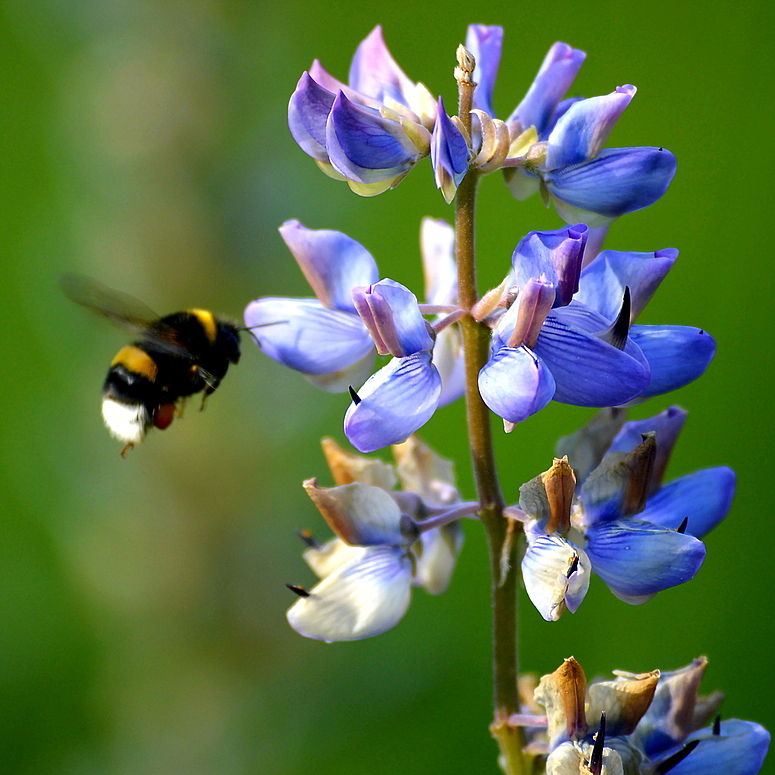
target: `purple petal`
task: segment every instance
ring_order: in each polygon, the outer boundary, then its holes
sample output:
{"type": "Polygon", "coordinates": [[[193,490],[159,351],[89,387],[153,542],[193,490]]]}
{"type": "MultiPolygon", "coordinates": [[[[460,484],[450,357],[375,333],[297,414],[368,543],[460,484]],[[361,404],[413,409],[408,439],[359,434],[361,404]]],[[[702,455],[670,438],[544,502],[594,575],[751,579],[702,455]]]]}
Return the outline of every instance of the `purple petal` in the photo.
{"type": "Polygon", "coordinates": [[[519,242],[512,257],[517,286],[521,288],[530,280],[545,275],[545,279],[552,283],[557,290],[557,296],[554,306],[564,306],[568,304],[579,287],[579,279],[588,230],[584,223],[574,226],[552,231],[530,233],[519,242]]]}
{"type": "Polygon", "coordinates": [[[716,349],[715,340],[705,330],[683,326],[645,326],[635,325],[630,330],[630,337],[641,349],[649,364],[651,371],[651,380],[641,396],[649,397],[666,393],[684,386],[695,380],[703,374],[714,357],[716,349]]]}
{"type": "Polygon", "coordinates": [[[583,162],[597,156],[619,117],[636,92],[636,88],[630,84],[616,89],[613,93],[580,101],[572,105],[557,123],[548,139],[547,153],[545,166],[548,171],[583,162]]]}
{"type": "Polygon", "coordinates": [[[445,112],[443,100],[439,97],[438,112],[432,135],[430,151],[432,165],[435,173],[436,185],[444,194],[447,201],[451,202],[455,192],[468,170],[469,149],[466,141],[460,131],[445,112]]]}
{"type": "Polygon", "coordinates": [[[424,217],[421,224],[421,250],[425,283],[425,296],[428,304],[447,305],[457,303],[457,273],[454,255],[454,230],[450,224],[444,220],[424,217]]]}
{"type": "Polygon", "coordinates": [[[575,405],[601,407],[621,405],[641,394],[650,381],[648,367],[638,358],[639,352],[637,347],[629,345],[625,351],[621,351],[593,335],[561,322],[556,313],[552,313],[546,320],[534,350],[555,378],[557,387],[554,400],[575,405]]]}
{"type": "Polygon", "coordinates": [[[664,486],[648,500],[644,511],[639,515],[642,519],[675,530],[688,518],[685,532],[700,539],[722,521],[729,511],[735,493],[736,477],[734,471],[726,467],[718,467],[698,471],[675,480],[664,486]]]}
{"type": "Polygon", "coordinates": [[[339,231],[306,229],[298,220],[291,220],[284,223],[278,230],[316,295],[326,307],[355,313],[350,290],[354,287],[376,283],[379,277],[377,266],[371,254],[358,242],[339,231]]]}
{"type": "Polygon", "coordinates": [[[473,104],[474,108],[482,110],[491,116],[495,116],[492,106],[492,96],[500,61],[503,36],[503,28],[499,26],[475,25],[468,25],[465,48],[475,57],[476,65],[473,77],[477,85],[474,93],[473,104]]]}
{"type": "MultiPolygon", "coordinates": [[[[653,431],[656,435],[656,455],[653,466],[651,491],[656,492],[660,487],[670,456],[687,417],[687,412],[678,406],[671,406],[660,414],[641,421],[631,421],[624,424],[618,434],[614,437],[608,450],[610,452],[632,452],[642,441],[642,435],[653,431]]],[[[677,524],[668,526],[677,528],[680,524],[680,519],[677,524]]],[[[660,520],[650,520],[662,524],[660,520]]]]}
{"type": "Polygon", "coordinates": [[[387,180],[407,172],[420,157],[419,152],[402,128],[400,122],[382,117],[376,110],[358,105],[347,98],[341,91],[337,96],[328,119],[326,135],[326,147],[332,164],[336,170],[346,177],[359,183],[368,184],[387,180]]]}
{"type": "Polygon", "coordinates": [[[250,303],[245,311],[245,322],[264,353],[273,359],[293,369],[310,374],[325,374],[339,371],[365,357],[373,347],[372,339],[357,314],[327,309],[316,299],[263,298],[250,303]]]}
{"type": "Polygon", "coordinates": [[[524,347],[501,347],[482,369],[479,374],[478,383],[481,396],[487,406],[506,421],[514,423],[520,422],[544,408],[555,394],[555,382],[551,372],[530,350],[524,347]]]}
{"type": "Polygon", "coordinates": [[[434,343],[425,320],[421,315],[415,295],[401,284],[389,279],[385,279],[365,289],[355,289],[352,298],[359,313],[372,334],[380,353],[403,357],[419,352],[432,350],[434,343]]]}
{"type": "Polygon", "coordinates": [[[625,288],[629,286],[631,298],[631,322],[636,319],[653,295],[657,288],[673,265],[678,256],[678,250],[669,248],[651,253],[624,252],[608,250],[601,252],[582,272],[579,291],[575,298],[601,314],[609,320],[613,321],[619,313],[625,288]]]}
{"type": "Polygon", "coordinates": [[[328,163],[329,159],[326,149],[326,123],[335,99],[335,95],[316,83],[306,71],[299,81],[289,103],[288,114],[289,127],[292,135],[301,148],[313,158],[328,163]]]}
{"type": "MultiPolygon", "coordinates": [[[[720,734],[716,735],[710,727],[690,734],[683,744],[700,739],[699,745],[685,758],[669,770],[670,775],[756,775],[760,771],[770,743],[770,733],[757,723],[733,719],[721,722],[720,734]]],[[[664,752],[663,760],[681,749],[675,749],[664,752]]]]}
{"type": "Polygon", "coordinates": [[[377,25],[361,43],[356,50],[349,72],[349,87],[381,102],[391,99],[410,108],[410,95],[415,85],[406,75],[393,58],[384,41],[381,26],[377,25]]]}
{"type": "Polygon", "coordinates": [[[360,96],[369,102],[367,98],[363,95],[358,95],[355,91],[328,73],[322,66],[318,60],[314,60],[310,68],[309,73],[314,82],[334,95],[343,90],[351,100],[357,101],[360,96]]]}
{"type": "Polygon", "coordinates": [[[405,613],[410,602],[412,568],[403,548],[385,547],[371,547],[353,560],[339,567],[311,590],[309,596],[300,598],[286,613],[290,625],[303,636],[329,642],[356,640],[378,635],[395,626],[405,613]]]}
{"type": "Polygon", "coordinates": [[[509,347],[518,347],[523,344],[531,348],[535,346],[539,334],[545,320],[551,310],[557,295],[553,284],[544,280],[529,279],[520,289],[518,298],[504,318],[503,325],[499,327],[499,336],[506,324],[505,319],[513,320],[514,316],[512,310],[516,309],[516,321],[506,343],[509,347]]]}
{"type": "Polygon", "coordinates": [[[666,191],[675,173],[676,161],[672,153],[662,148],[641,148],[604,149],[596,158],[578,165],[559,169],[545,173],[544,180],[551,194],[561,201],[590,212],[612,218],[647,207],[659,199],[666,191]]]}
{"type": "Polygon", "coordinates": [[[557,42],[549,50],[526,96],[507,120],[510,129],[518,122],[521,132],[534,125],[539,135],[545,130],[558,104],[574,80],[586,56],[583,51],[570,48],[568,44],[557,42]]]}
{"type": "Polygon", "coordinates": [[[421,352],[404,358],[395,358],[370,378],[358,392],[360,402],[351,404],[345,416],[344,429],[349,440],[360,452],[369,453],[404,440],[427,422],[437,408],[441,387],[441,380],[428,352],[421,352]]]}
{"type": "Polygon", "coordinates": [[[697,573],[705,557],[705,547],[697,538],[635,519],[618,519],[620,520],[599,522],[588,528],[586,535],[587,541],[586,551],[592,562],[593,569],[614,592],[630,597],[647,596],[690,580],[697,573]]]}

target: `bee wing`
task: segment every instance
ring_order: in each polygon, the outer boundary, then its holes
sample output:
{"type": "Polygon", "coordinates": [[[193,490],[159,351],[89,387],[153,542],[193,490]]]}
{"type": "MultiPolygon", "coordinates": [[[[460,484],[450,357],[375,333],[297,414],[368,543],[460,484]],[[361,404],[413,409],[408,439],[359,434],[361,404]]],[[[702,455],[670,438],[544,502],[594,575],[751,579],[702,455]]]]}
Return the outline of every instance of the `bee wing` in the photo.
{"type": "Polygon", "coordinates": [[[143,331],[160,318],[154,311],[132,296],[112,289],[88,277],[74,273],[68,273],[60,276],[60,286],[65,295],[74,302],[89,309],[106,318],[119,327],[136,331],[143,331]]]}
{"type": "Polygon", "coordinates": [[[66,273],[60,277],[60,286],[65,295],[71,300],[106,318],[116,326],[142,334],[143,342],[149,345],[155,351],[178,357],[191,357],[190,351],[177,341],[177,333],[174,328],[161,321],[156,313],[139,300],[130,295],[110,288],[89,277],[75,273],[66,273]]]}

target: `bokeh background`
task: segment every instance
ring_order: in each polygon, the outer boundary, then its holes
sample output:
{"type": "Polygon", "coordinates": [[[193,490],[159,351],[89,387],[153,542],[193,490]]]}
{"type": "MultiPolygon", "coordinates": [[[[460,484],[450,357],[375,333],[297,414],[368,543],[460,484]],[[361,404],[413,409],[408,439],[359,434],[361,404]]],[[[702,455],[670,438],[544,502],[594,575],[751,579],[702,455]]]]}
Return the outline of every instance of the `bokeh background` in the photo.
{"type": "MultiPolygon", "coordinates": [[[[385,3],[219,0],[5,0],[0,6],[1,97],[0,210],[3,322],[0,559],[0,772],[42,775],[291,775],[494,772],[494,748],[487,733],[490,710],[489,617],[485,542],[472,521],[452,587],[438,599],[419,592],[401,626],[371,641],[331,645],[305,640],[288,628],[283,613],[294,598],[283,583],[312,583],[295,530],[327,531],[299,484],[312,474],[329,483],[317,440],[328,433],[340,439],[345,397],[322,394],[245,343],[243,359],[201,416],[195,409],[124,458],[101,424],[98,393],[108,362],[127,337],[66,300],[56,287],[59,272],[77,270],[140,298],[161,313],[198,305],[238,319],[245,304],[259,295],[307,295],[308,289],[275,230],[284,219],[345,231],[371,249],[383,272],[421,291],[417,230],[421,216],[451,217],[425,163],[393,191],[368,201],[323,176],[291,140],[285,121],[287,99],[314,56],[342,79],[357,44],[378,22],[405,72],[454,104],[454,51],[469,22],[503,24],[507,34],[494,105],[504,117],[522,97],[550,43],[562,39],[590,54],[573,90],[590,97],[633,82],[640,90],[609,141],[610,146],[664,145],[679,157],[679,173],[664,200],[613,225],[607,246],[628,251],[680,247],[681,258],[641,321],[706,327],[718,340],[719,354],[703,380],[632,411],[641,418],[677,402],[691,412],[668,477],[723,463],[739,471],[739,491],[730,517],[707,538],[708,557],[696,580],[637,608],[618,602],[597,578],[578,614],[546,624],[523,598],[521,659],[524,669],[547,672],[573,653],[592,676],[623,669],[677,668],[701,653],[711,657],[704,689],[726,691],[725,714],[775,725],[773,661],[772,353],[772,4],[766,3],[491,2],[475,11],[459,0],[385,3]]],[[[478,237],[483,286],[501,280],[516,241],[529,229],[559,227],[559,219],[535,198],[519,205],[496,174],[482,186],[478,237]]],[[[508,436],[496,434],[506,495],[514,503],[520,483],[548,467],[556,438],[583,424],[593,411],[553,404],[508,436]]],[[[441,410],[422,433],[442,454],[456,459],[463,493],[473,495],[460,404],[441,410]]]]}

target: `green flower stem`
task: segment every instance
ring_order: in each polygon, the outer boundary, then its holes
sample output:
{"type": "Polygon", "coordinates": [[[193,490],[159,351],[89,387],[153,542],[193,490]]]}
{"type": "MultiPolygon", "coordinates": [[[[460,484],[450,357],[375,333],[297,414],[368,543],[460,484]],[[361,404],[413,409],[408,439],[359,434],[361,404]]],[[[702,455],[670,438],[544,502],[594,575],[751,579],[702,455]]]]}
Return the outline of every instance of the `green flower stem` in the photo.
{"type": "MultiPolygon", "coordinates": [[[[499,485],[492,440],[491,414],[481,398],[478,388],[478,373],[488,360],[490,331],[468,315],[461,320],[466,371],[466,397],[468,433],[480,509],[479,515],[487,534],[490,556],[493,617],[494,720],[490,730],[499,745],[504,768],[508,775],[525,775],[527,764],[523,754],[524,738],[521,729],[509,725],[508,718],[520,710],[517,682],[517,602],[518,566],[516,558],[516,540],[509,541],[509,521],[502,515],[505,504],[499,485]],[[502,567],[509,570],[503,575],[502,567]]],[[[469,312],[478,299],[475,259],[475,202],[479,173],[472,168],[461,183],[456,194],[455,246],[458,275],[459,300],[462,308],[469,312]]]]}

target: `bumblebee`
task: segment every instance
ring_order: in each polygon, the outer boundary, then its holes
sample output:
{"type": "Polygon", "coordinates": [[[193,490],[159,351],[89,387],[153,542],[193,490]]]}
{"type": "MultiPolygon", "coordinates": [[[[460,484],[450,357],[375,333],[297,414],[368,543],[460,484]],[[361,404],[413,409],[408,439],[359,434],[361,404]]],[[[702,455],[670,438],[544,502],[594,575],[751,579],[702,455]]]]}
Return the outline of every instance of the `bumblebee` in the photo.
{"type": "Polygon", "coordinates": [[[202,309],[192,309],[160,317],[133,297],[111,289],[83,276],[67,274],[60,281],[63,291],[73,301],[107,318],[113,323],[138,333],[137,339],[119,350],[111,363],[102,390],[102,413],[105,424],[113,437],[125,443],[122,456],[143,439],[150,428],[166,429],[181,412],[186,397],[203,392],[202,410],[208,397],[218,388],[230,365],[238,363],[240,356],[239,327],[202,309]]]}

